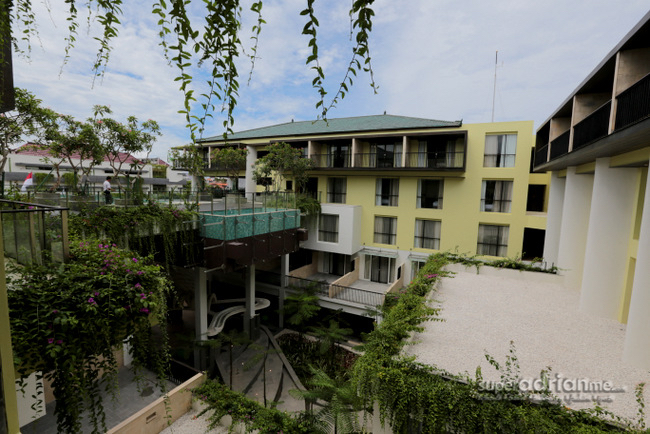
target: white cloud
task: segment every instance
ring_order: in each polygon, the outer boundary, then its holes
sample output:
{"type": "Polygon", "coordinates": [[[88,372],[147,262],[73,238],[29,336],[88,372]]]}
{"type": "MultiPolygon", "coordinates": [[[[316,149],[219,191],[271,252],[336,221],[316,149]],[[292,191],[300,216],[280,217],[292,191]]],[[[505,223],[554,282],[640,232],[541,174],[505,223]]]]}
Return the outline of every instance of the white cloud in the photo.
{"type": "MultiPolygon", "coordinates": [[[[547,117],[648,10],[645,0],[613,0],[521,2],[502,0],[489,2],[470,0],[461,3],[450,0],[410,0],[406,2],[377,2],[373,7],[376,13],[370,45],[379,94],[373,95],[368,76],[361,72],[354,78],[355,86],[328,116],[335,117],[381,114],[384,110],[392,114],[472,122],[487,122],[491,119],[495,50],[499,51],[495,120],[534,120],[537,126],[547,117]]],[[[93,104],[110,105],[119,120],[133,114],[141,120],[152,118],[161,124],[164,134],[154,152],[164,158],[169,147],[186,143],[189,137],[183,115],[176,113],[182,106],[183,98],[174,79],[176,71],[168,66],[159,44],[157,23],[148,3],[128,2],[124,7],[123,23],[104,77],[92,87],[91,67],[95,59],[97,43],[81,28],[69,63],[59,77],[66,36],[65,11],[59,6],[53,6],[52,18],[40,14],[41,46],[34,46],[30,63],[15,57],[15,85],[28,88],[54,109],[82,118],[89,116],[93,104]]],[[[266,22],[261,33],[252,81],[247,85],[250,62],[244,55],[237,61],[241,76],[235,130],[254,128],[275,123],[313,119],[320,113],[315,107],[319,95],[310,85],[315,73],[304,63],[309,52],[308,37],[300,33],[307,19],[299,13],[305,6],[304,0],[265,0],[262,13],[266,22]]],[[[351,53],[349,2],[315,2],[321,26],[318,30],[321,64],[325,68],[328,90],[327,101],[333,97],[346,71],[351,53]]],[[[245,10],[242,39],[250,54],[250,29],[257,18],[245,10]]],[[[222,134],[223,115],[217,112],[206,128],[205,136],[222,134]]],[[[195,72],[197,93],[207,78],[205,74],[195,72]]],[[[194,2],[192,11],[198,18],[202,13],[202,4],[194,2]]]]}

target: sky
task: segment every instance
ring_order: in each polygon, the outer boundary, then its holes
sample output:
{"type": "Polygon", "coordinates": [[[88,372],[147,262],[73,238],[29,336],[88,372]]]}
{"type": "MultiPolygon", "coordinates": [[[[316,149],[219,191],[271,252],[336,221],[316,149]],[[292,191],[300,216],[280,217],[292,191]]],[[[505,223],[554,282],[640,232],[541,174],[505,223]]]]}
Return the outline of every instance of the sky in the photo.
{"type": "MultiPolygon", "coordinates": [[[[354,86],[327,116],[331,118],[387,114],[469,123],[532,120],[536,130],[650,9],[647,0],[463,0],[376,0],[373,7],[375,14],[369,46],[377,93],[371,88],[369,76],[361,71],[354,79],[354,86]]],[[[29,56],[14,54],[14,84],[35,94],[45,106],[80,119],[90,118],[94,104],[111,106],[114,118],[123,122],[132,114],[140,120],[155,119],[163,130],[150,155],[166,159],[170,148],[188,143],[190,138],[184,115],[178,113],[184,103],[173,67],[168,66],[159,43],[157,19],[151,13],[151,2],[125,1],[118,38],[112,43],[111,57],[103,77],[95,79],[92,70],[98,47],[93,28],[86,25],[86,13],[80,3],[81,27],[69,59],[65,65],[66,12],[63,1],[32,0],[38,23],[38,37],[32,38],[29,56]]],[[[242,56],[239,62],[240,88],[233,130],[238,131],[292,121],[313,120],[319,115],[317,92],[311,85],[314,74],[305,62],[309,52],[308,37],[301,34],[306,19],[299,13],[306,6],[306,0],[265,0],[261,14],[266,22],[259,37],[256,61],[249,81],[250,61],[242,56]]],[[[328,0],[314,3],[320,25],[318,29],[319,52],[326,77],[327,100],[334,95],[350,61],[353,46],[350,37],[349,1],[328,0]]],[[[243,10],[242,40],[247,53],[251,52],[250,30],[257,17],[243,10]]],[[[217,111],[206,127],[204,137],[224,134],[223,115],[217,111]]],[[[197,93],[203,90],[204,72],[195,71],[197,93]]],[[[200,19],[199,1],[193,13],[200,19]]]]}

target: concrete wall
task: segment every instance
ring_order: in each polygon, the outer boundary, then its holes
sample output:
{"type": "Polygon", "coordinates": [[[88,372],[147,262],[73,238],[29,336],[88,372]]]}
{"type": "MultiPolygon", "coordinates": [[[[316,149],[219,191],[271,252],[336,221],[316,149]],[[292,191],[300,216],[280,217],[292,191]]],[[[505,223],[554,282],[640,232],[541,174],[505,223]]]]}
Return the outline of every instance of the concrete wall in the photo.
{"type": "Polygon", "coordinates": [[[148,406],[124,421],[117,426],[107,431],[108,434],[146,434],[159,433],[186,413],[192,407],[192,397],[191,390],[200,385],[206,380],[205,374],[201,373],[196,375],[189,380],[169,392],[168,397],[168,402],[166,405],[164,397],[158,399],[148,406]]]}

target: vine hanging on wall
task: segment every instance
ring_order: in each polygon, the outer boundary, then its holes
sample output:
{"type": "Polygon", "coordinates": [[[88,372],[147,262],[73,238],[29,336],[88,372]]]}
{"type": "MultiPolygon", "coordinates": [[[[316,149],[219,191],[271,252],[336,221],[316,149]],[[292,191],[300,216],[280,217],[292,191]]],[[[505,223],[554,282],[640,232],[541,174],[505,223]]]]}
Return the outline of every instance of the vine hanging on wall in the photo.
{"type": "Polygon", "coordinates": [[[51,381],[56,402],[55,412],[59,432],[81,432],[82,415],[89,417],[94,432],[106,432],[106,423],[101,392],[107,391],[114,397],[117,391],[118,361],[114,352],[125,342],[129,344],[136,378],[145,367],[157,374],[159,386],[164,392],[169,353],[166,331],[166,301],[171,285],[159,267],[151,264],[151,259],[96,240],[75,241],[71,248],[71,261],[56,268],[41,266],[17,267],[10,271],[9,292],[10,317],[16,369],[19,376],[24,378],[34,371],[41,371],[45,379],[51,381]],[[159,334],[153,335],[151,325],[153,321],[161,325],[159,334]]]}

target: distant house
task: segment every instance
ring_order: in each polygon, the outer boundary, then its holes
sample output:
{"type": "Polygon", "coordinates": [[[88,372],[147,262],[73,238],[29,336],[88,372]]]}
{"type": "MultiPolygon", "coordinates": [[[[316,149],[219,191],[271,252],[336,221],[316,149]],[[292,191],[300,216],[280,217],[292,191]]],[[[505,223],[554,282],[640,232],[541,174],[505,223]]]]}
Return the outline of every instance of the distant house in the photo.
{"type": "MultiPolygon", "coordinates": [[[[87,182],[95,188],[100,188],[107,176],[118,177],[129,175],[143,177],[143,192],[165,192],[175,188],[182,188],[188,181],[182,172],[167,170],[169,165],[163,160],[158,158],[150,158],[139,160],[133,156],[125,153],[121,153],[115,156],[107,156],[102,163],[93,167],[87,182]],[[121,163],[120,173],[116,174],[110,162],[116,160],[121,163]],[[145,165],[140,164],[136,167],[131,165],[141,160],[145,165]]],[[[52,175],[47,186],[52,186],[52,181],[56,176],[55,164],[49,160],[47,151],[34,144],[27,144],[10,153],[5,170],[5,183],[13,183],[20,186],[30,171],[39,178],[37,174],[52,175]]],[[[64,160],[59,166],[60,175],[73,172],[71,164],[64,160]]],[[[73,157],[73,165],[79,163],[79,155],[73,157]]],[[[120,188],[119,180],[113,180],[114,188],[120,188]]],[[[32,188],[36,189],[40,186],[36,180],[32,188]]],[[[62,182],[59,189],[66,188],[66,184],[62,182]]]]}

